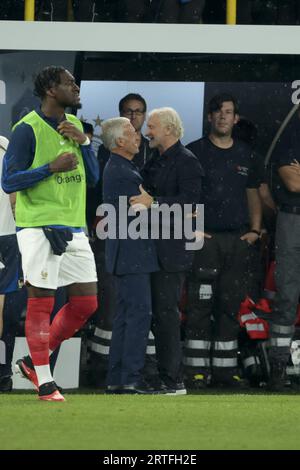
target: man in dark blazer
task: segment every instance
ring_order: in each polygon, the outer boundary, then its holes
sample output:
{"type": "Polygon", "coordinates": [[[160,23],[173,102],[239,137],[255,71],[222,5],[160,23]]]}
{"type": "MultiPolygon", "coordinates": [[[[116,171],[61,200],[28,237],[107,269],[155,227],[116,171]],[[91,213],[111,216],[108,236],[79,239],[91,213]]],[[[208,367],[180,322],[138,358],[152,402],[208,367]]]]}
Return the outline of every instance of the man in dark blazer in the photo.
{"type": "MultiPolygon", "coordinates": [[[[103,182],[103,196],[104,204],[110,204],[110,208],[114,209],[115,216],[108,217],[108,229],[111,223],[115,224],[112,231],[116,234],[108,234],[105,244],[106,270],[115,276],[116,296],[116,309],[113,326],[107,380],[107,393],[151,393],[156,392],[141,381],[141,371],[144,365],[148,336],[151,324],[151,292],[150,273],[159,270],[154,242],[150,239],[132,238],[129,233],[121,234],[121,221],[126,220],[129,204],[129,198],[138,192],[139,188],[143,181],[136,167],[131,161],[138,150],[137,138],[135,129],[126,117],[109,119],[102,124],[103,133],[101,138],[112,153],[104,171],[103,182]],[[121,206],[121,199],[126,204],[121,206]]],[[[136,216],[132,215],[127,218],[126,231],[136,216]]]]}
{"type": "MultiPolygon", "coordinates": [[[[175,203],[179,204],[183,208],[185,204],[194,204],[200,202],[202,170],[197,158],[181,144],[180,139],[183,135],[183,127],[178,113],[173,108],[160,108],[150,112],[147,124],[148,128],[146,134],[150,140],[149,147],[158,149],[159,155],[150,159],[141,172],[144,182],[144,187],[139,195],[133,197],[129,200],[132,205],[139,204],[154,208],[164,204],[170,206],[175,203]]],[[[186,394],[186,390],[182,380],[180,321],[178,306],[186,271],[192,267],[194,253],[186,249],[186,240],[183,236],[180,240],[171,235],[171,239],[164,239],[161,235],[156,242],[160,271],[156,272],[151,275],[153,318],[153,327],[159,372],[163,384],[177,395],[186,394]]]]}

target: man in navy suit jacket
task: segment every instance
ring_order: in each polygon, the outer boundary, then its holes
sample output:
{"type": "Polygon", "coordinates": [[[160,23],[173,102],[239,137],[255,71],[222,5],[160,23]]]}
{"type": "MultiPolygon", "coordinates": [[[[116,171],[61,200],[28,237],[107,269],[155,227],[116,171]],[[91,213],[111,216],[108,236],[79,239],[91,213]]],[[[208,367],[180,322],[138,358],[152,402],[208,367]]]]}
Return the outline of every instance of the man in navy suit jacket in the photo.
{"type": "MultiPolygon", "coordinates": [[[[113,326],[107,381],[107,393],[152,393],[154,390],[141,383],[140,373],[144,365],[147,343],[151,322],[151,296],[150,273],[159,270],[158,266],[154,242],[150,239],[120,237],[119,225],[120,219],[125,220],[129,206],[129,198],[138,192],[143,181],[136,167],[131,161],[138,151],[137,138],[135,130],[127,117],[109,119],[102,124],[102,139],[105,145],[112,153],[104,171],[103,180],[103,199],[105,204],[109,204],[115,209],[116,237],[108,235],[105,251],[107,271],[115,276],[117,296],[116,303],[116,311],[113,326]],[[125,207],[119,208],[120,195],[127,198],[125,207]]],[[[129,224],[136,216],[128,216],[127,229],[129,224]]],[[[114,217],[108,220],[108,224],[113,222],[114,217]]]]}

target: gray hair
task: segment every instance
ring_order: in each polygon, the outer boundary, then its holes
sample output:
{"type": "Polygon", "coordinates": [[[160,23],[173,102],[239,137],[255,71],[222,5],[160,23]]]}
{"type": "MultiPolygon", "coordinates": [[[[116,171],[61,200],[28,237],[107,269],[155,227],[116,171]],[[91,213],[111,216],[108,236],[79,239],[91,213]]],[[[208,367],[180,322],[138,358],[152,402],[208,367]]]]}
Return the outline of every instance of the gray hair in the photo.
{"type": "Polygon", "coordinates": [[[154,109],[149,113],[148,117],[155,115],[157,115],[163,127],[171,127],[172,133],[176,138],[181,139],[184,134],[184,130],[182,122],[180,117],[176,110],[170,107],[164,107],[160,108],[154,109]]]}
{"type": "Polygon", "coordinates": [[[120,137],[123,137],[124,130],[124,126],[130,123],[130,119],[123,117],[116,117],[118,118],[113,118],[106,120],[101,123],[102,133],[100,137],[104,145],[107,149],[111,151],[118,146],[117,141],[120,137]]]}

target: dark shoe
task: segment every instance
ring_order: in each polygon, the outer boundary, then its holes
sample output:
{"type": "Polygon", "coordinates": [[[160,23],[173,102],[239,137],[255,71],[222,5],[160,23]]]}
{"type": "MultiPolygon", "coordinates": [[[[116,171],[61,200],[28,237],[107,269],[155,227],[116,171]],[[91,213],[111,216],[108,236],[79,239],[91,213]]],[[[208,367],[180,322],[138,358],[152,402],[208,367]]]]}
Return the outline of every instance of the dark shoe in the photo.
{"type": "Polygon", "coordinates": [[[122,394],[138,394],[151,395],[164,394],[165,392],[159,388],[155,388],[146,383],[143,382],[135,384],[125,385],[122,388],[122,394]]]}
{"type": "Polygon", "coordinates": [[[211,386],[213,387],[217,387],[224,388],[232,390],[244,390],[249,388],[248,382],[244,379],[242,378],[238,375],[234,375],[232,376],[231,376],[219,378],[212,377],[211,386]]]}
{"type": "Polygon", "coordinates": [[[271,362],[270,365],[270,378],[267,384],[266,389],[271,392],[282,392],[286,391],[286,363],[282,362],[271,362]]]}
{"type": "Polygon", "coordinates": [[[50,382],[48,382],[44,384],[42,384],[39,388],[38,397],[39,399],[44,401],[59,402],[63,402],[66,400],[65,399],[58,390],[54,381],[50,382]]]}
{"type": "Polygon", "coordinates": [[[12,391],[13,382],[11,376],[2,376],[4,377],[0,377],[0,393],[7,393],[12,391]]]}
{"type": "Polygon", "coordinates": [[[122,394],[123,390],[122,391],[122,386],[117,386],[109,385],[106,387],[105,394],[122,394]]]}
{"type": "Polygon", "coordinates": [[[170,380],[163,380],[161,384],[161,390],[167,395],[186,395],[187,391],[183,382],[174,382],[170,380]]]}
{"type": "Polygon", "coordinates": [[[185,381],[185,382],[187,389],[194,390],[203,390],[207,388],[209,382],[208,380],[208,376],[207,376],[203,374],[195,374],[194,376],[188,377],[185,381]]]}

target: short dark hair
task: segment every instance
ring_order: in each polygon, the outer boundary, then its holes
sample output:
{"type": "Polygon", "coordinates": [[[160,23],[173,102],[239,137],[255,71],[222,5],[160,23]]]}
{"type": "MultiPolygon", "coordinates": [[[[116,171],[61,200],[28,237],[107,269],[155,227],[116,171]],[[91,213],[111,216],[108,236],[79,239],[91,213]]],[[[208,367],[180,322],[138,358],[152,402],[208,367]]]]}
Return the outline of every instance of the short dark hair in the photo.
{"type": "Polygon", "coordinates": [[[38,74],[35,79],[34,84],[34,94],[42,99],[46,96],[46,92],[52,87],[61,83],[61,74],[67,70],[61,66],[48,66],[41,70],[38,74]]]}
{"type": "Polygon", "coordinates": [[[234,107],[234,114],[238,114],[239,112],[238,102],[237,102],[236,98],[232,95],[228,93],[223,93],[216,95],[209,101],[208,108],[208,113],[210,114],[214,112],[218,111],[221,109],[224,102],[232,102],[234,107]]]}
{"type": "Polygon", "coordinates": [[[83,121],[81,121],[83,127],[83,131],[84,133],[88,133],[92,135],[94,134],[94,129],[93,125],[87,122],[83,121]]]}
{"type": "Polygon", "coordinates": [[[147,111],[147,107],[145,99],[139,94],[133,93],[129,93],[120,100],[119,105],[119,113],[121,114],[122,110],[123,112],[124,105],[127,101],[131,100],[135,100],[139,101],[143,104],[144,110],[145,113],[147,111]]]}

